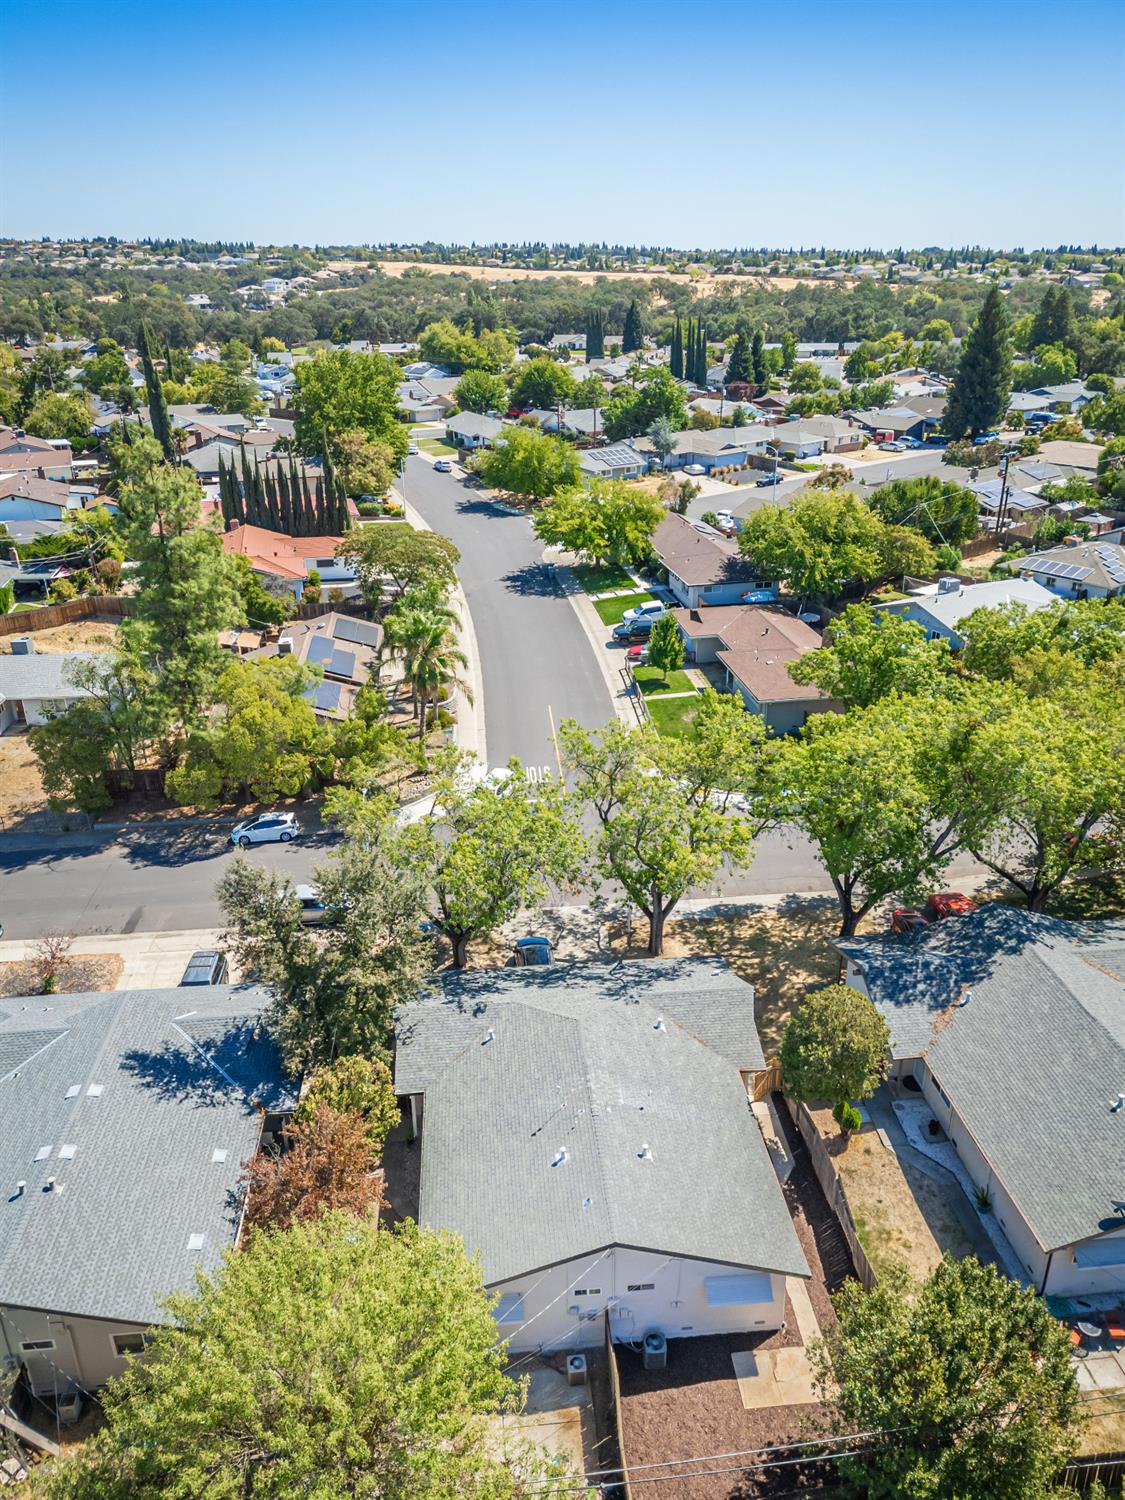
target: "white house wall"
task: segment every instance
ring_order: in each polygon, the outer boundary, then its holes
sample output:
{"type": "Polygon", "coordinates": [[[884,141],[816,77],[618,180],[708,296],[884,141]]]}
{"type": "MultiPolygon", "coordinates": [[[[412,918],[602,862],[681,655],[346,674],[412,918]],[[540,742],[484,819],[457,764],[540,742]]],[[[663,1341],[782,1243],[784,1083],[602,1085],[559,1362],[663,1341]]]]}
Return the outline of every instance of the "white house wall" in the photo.
{"type": "Polygon", "coordinates": [[[593,1347],[603,1340],[603,1313],[610,1307],[613,1336],[618,1343],[639,1340],[647,1331],[660,1330],[668,1338],[710,1334],[771,1330],[780,1327],[784,1319],[785,1279],[780,1275],[771,1275],[772,1299],[766,1303],[709,1307],[706,1296],[706,1277],[737,1274],[746,1268],[655,1254],[616,1246],[601,1258],[596,1254],[493,1286],[492,1292],[523,1294],[522,1324],[499,1323],[500,1331],[513,1351],[593,1347]],[[651,1284],[653,1290],[628,1290],[651,1284]]]}
{"type": "Polygon", "coordinates": [[[113,1336],[142,1332],[144,1325],[126,1322],[59,1315],[29,1309],[0,1307],[0,1356],[10,1355],[27,1364],[34,1392],[43,1395],[66,1389],[70,1381],[88,1390],[97,1389],[110,1378],[124,1373],[127,1360],[114,1349],[113,1336]],[[23,1350],[24,1343],[50,1341],[56,1347],[39,1353],[23,1350]]]}

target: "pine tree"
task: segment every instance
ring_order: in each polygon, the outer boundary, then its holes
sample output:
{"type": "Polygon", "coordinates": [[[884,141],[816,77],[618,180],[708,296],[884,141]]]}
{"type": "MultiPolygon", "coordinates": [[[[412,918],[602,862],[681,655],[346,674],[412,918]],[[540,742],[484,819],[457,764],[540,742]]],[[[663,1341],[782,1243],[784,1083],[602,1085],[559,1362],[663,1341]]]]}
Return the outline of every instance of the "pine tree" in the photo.
{"type": "Polygon", "coordinates": [[[307,534],[314,535],[323,534],[323,519],[325,515],[325,488],[323,478],[318,476],[315,489],[315,508],[316,522],[314,530],[307,534]]]}
{"type": "Polygon", "coordinates": [[[708,338],[705,325],[700,322],[698,340],[697,363],[697,384],[702,388],[706,388],[707,384],[708,361],[708,338]]]}
{"type": "Polygon", "coordinates": [[[641,318],[634,298],[630,303],[626,312],[623,328],[622,347],[622,353],[627,354],[640,350],[643,344],[641,318]]]}
{"type": "Polygon", "coordinates": [[[163,387],[154,367],[150,335],[146,321],[142,321],[140,327],[139,351],[141,355],[150,419],[154,435],[160,443],[166,460],[170,463],[175,460],[175,451],[171,438],[171,429],[163,387]]]}
{"type": "Polygon", "coordinates": [[[337,480],[328,445],[326,441],[323,445],[323,500],[318,501],[318,509],[316,534],[334,534],[337,480]]]}
{"type": "Polygon", "coordinates": [[[999,289],[994,285],[989,290],[979,316],[965,340],[957,372],[949,396],[943,422],[944,433],[955,439],[989,430],[998,424],[1007,412],[1012,382],[1011,352],[1007,314],[999,289]]]}
{"type": "Polygon", "coordinates": [[[220,450],[218,462],[219,488],[219,501],[220,511],[223,521],[223,531],[227,530],[233,517],[230,501],[230,494],[226,466],[220,450]]]}
{"type": "Polygon", "coordinates": [[[740,329],[735,336],[728,361],[726,375],[726,384],[741,383],[749,383],[751,379],[750,348],[746,332],[740,329]]]}
{"type": "Polygon", "coordinates": [[[763,388],[767,383],[767,373],[765,361],[764,339],[761,330],[755,330],[751,345],[751,360],[754,384],[763,388]]]}
{"type": "Polygon", "coordinates": [[[315,506],[313,497],[310,493],[308,473],[307,468],[302,471],[303,500],[302,515],[302,529],[299,534],[305,536],[317,534],[315,519],[315,506]]]}
{"type": "Polygon", "coordinates": [[[600,310],[594,310],[588,315],[586,327],[586,362],[604,356],[604,316],[600,310]]]}

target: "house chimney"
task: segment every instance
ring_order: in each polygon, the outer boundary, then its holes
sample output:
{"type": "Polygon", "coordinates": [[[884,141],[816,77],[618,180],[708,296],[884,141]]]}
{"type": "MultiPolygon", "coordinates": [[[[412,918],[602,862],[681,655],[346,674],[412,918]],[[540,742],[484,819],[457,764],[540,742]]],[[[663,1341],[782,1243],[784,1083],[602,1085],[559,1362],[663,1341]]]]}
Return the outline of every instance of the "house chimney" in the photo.
{"type": "Polygon", "coordinates": [[[46,479],[45,469],[40,465],[36,470],[36,477],[42,480],[46,479]]]}

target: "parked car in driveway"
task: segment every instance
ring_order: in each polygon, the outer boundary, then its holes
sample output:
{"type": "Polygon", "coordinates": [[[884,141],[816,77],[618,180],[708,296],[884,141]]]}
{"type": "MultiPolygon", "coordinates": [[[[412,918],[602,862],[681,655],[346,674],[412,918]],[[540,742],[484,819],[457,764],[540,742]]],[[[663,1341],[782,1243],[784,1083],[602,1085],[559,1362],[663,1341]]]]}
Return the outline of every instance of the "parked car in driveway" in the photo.
{"type": "Polygon", "coordinates": [[[646,618],[633,620],[623,620],[612,629],[612,640],[626,643],[646,639],[651,631],[656,616],[651,616],[646,618]]]}
{"type": "Polygon", "coordinates": [[[225,956],[220,950],[197,950],[191,957],[180,982],[180,987],[206,986],[226,984],[229,978],[229,967],[225,956]]]}
{"type": "Polygon", "coordinates": [[[928,897],[922,912],[930,922],[940,920],[953,916],[965,915],[978,909],[977,903],[963,893],[952,891],[933,893],[928,897]]]}
{"type": "Polygon", "coordinates": [[[929,927],[930,922],[920,909],[913,908],[900,908],[893,911],[891,921],[891,931],[898,934],[905,934],[923,930],[929,927]]]}
{"type": "Polygon", "coordinates": [[[450,461],[446,459],[437,459],[433,466],[436,472],[447,473],[452,473],[452,465],[450,461]]]}
{"type": "Polygon", "coordinates": [[[999,441],[999,434],[995,432],[987,432],[979,434],[972,439],[972,446],[983,446],[995,441],[999,441]]]}
{"type": "Polygon", "coordinates": [[[627,652],[627,660],[631,667],[636,667],[646,665],[648,661],[649,649],[647,645],[637,644],[630,647],[627,652]]]}
{"type": "Polygon", "coordinates": [[[418,455],[419,451],[417,444],[410,442],[408,445],[407,452],[408,456],[414,456],[418,455]]]}
{"type": "Polygon", "coordinates": [[[294,889],[294,894],[300,905],[300,919],[303,925],[317,925],[325,920],[326,908],[318,887],[310,884],[297,884],[294,889]]]}
{"type": "Polygon", "coordinates": [[[625,611],[622,617],[622,623],[633,621],[646,620],[654,621],[668,611],[665,603],[658,599],[652,599],[625,611]]]}
{"type": "Polygon", "coordinates": [[[271,842],[288,842],[300,835],[300,827],[294,814],[290,812],[262,814],[239,824],[231,831],[231,842],[244,849],[253,844],[271,842]]]}
{"type": "Polygon", "coordinates": [[[898,439],[898,441],[901,447],[908,450],[914,450],[924,448],[924,443],[920,440],[914,437],[904,436],[898,439]]]}
{"type": "Polygon", "coordinates": [[[772,473],[771,474],[756,481],[757,487],[767,487],[772,486],[778,482],[778,476],[772,473]]]}
{"type": "Polygon", "coordinates": [[[896,452],[905,451],[904,444],[896,439],[891,441],[883,442],[877,445],[880,451],[891,452],[896,452]]]}

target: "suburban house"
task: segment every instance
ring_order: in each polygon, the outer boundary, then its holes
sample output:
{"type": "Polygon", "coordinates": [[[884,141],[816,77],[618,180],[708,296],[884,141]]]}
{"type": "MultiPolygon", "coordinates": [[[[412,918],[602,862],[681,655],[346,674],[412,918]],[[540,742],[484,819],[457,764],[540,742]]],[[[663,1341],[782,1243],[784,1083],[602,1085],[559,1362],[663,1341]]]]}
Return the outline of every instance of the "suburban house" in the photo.
{"type": "Polygon", "coordinates": [[[86,661],[97,659],[99,653],[39,653],[31,637],[15,637],[10,640],[11,654],[0,654],[0,734],[15,725],[33,725],[42,723],[53,714],[60,712],[88,694],[73,684],[71,677],[74,666],[86,661]]]}
{"type": "MultiPolygon", "coordinates": [[[[293,621],[269,630],[264,641],[254,649],[240,653],[251,659],[265,659],[289,656],[321,669],[323,677],[304,694],[319,718],[345,719],[353,708],[356,695],[378,672],[379,652],[383,638],[382,627],[376,623],[332,611],[312,619],[293,621]]],[[[243,632],[231,631],[221,643],[238,651],[243,632]]]]}
{"type": "Polygon", "coordinates": [[[921,440],[940,426],[940,416],[926,416],[909,406],[901,405],[875,410],[857,411],[854,415],[856,421],[872,435],[889,434],[896,440],[905,437],[921,440]]]}
{"type": "Polygon", "coordinates": [[[1078,380],[1051,386],[1036,388],[1031,394],[1047,398],[1052,409],[1063,407],[1072,414],[1078,412],[1096,396],[1097,392],[1087,388],[1084,381],[1078,380]]]}
{"type": "Polygon", "coordinates": [[[979,608],[996,608],[1016,604],[1029,613],[1055,603],[1051,594],[1038,583],[1023,578],[966,584],[954,577],[943,577],[933,584],[927,584],[911,592],[908,598],[885,603],[877,602],[872,607],[880,614],[892,614],[912,621],[922,626],[928,639],[946,639],[955,651],[964,644],[957,630],[958,624],[979,608]]]}
{"type": "MultiPolygon", "coordinates": [[[[145,1329],[166,1319],[160,1300],[169,1292],[193,1290],[197,1272],[214,1273],[240,1233],[240,1165],[279,1130],[296,1098],[281,1076],[279,1054],[257,1025],[269,998],[261,988],[225,986],[57,995],[9,1002],[0,1011],[0,1161],[6,1186],[0,1197],[0,1358],[25,1366],[30,1392],[50,1398],[74,1385],[89,1390],[124,1372],[126,1356],[143,1352],[145,1329]]],[[[54,1423],[54,1411],[32,1405],[31,1427],[54,1423]]]]}
{"type": "MultiPolygon", "coordinates": [[[[703,431],[685,429],[676,433],[676,447],[664,461],[664,468],[670,470],[696,467],[706,470],[723,467],[739,467],[747,463],[752,456],[764,452],[766,445],[774,441],[772,427],[748,424],[742,427],[717,428],[703,431]]],[[[655,454],[651,439],[643,437],[635,440],[636,447],[652,460],[655,454]]]]}
{"type": "Polygon", "coordinates": [[[586,333],[559,333],[552,335],[549,341],[549,347],[553,349],[567,349],[573,351],[584,351],[586,347],[586,333]]]}
{"type": "MultiPolygon", "coordinates": [[[[780,424],[774,428],[775,433],[784,433],[790,428],[812,437],[819,437],[823,442],[818,452],[833,453],[853,451],[863,448],[868,440],[868,433],[856,424],[843,418],[825,414],[805,415],[791,423],[780,424]]],[[[775,436],[774,442],[784,448],[790,446],[775,436]]]]}
{"type": "Polygon", "coordinates": [[[775,593],[764,586],[739,551],[737,543],[706,523],[669,512],[658,525],[653,537],[653,551],[667,572],[669,589],[684,608],[695,609],[701,605],[719,605],[745,602],[747,592],[756,590],[759,598],[765,588],[768,596],[775,593]]]}
{"type": "Polygon", "coordinates": [[[584,450],[580,455],[579,465],[581,473],[594,478],[619,479],[640,478],[649,468],[649,455],[641,452],[629,441],[606,445],[601,448],[584,450]]]}
{"type": "Polygon", "coordinates": [[[72,492],[67,483],[23,471],[0,475],[0,523],[23,520],[64,521],[70,511],[80,511],[83,507],[82,498],[72,492]]]}
{"type": "Polygon", "coordinates": [[[803,621],[779,609],[747,605],[677,610],[675,617],[685,643],[685,657],[700,667],[716,662],[722,671],[721,689],[740,695],[747,710],[760,716],[771,734],[786,734],[801,729],[811,714],[839,710],[841,705],[814,686],[797,684],[788,672],[788,664],[824,644],[820,636],[803,621]]]}
{"type": "Polygon", "coordinates": [[[481,1260],[485,1284],[499,1299],[493,1315],[511,1350],[574,1349],[601,1344],[607,1318],[612,1339],[633,1343],[652,1331],[670,1338],[779,1328],[785,1320],[786,1276],[807,1277],[806,1262],[747,1096],[748,1085],[765,1064],[753,1017],[753,990],[717,959],[697,958],[615,963],[589,962],[452,974],[435,994],[402,1008],[396,1018],[395,1085],[421,1143],[420,1223],[454,1231],[481,1260]]]}
{"type": "Polygon", "coordinates": [[[445,379],[450,378],[451,372],[445,367],[426,360],[422,360],[403,365],[403,376],[410,380],[418,380],[445,379]]]}
{"type": "Polygon", "coordinates": [[[871,998],[891,1029],[891,1088],[903,1099],[924,1100],[975,1187],[987,1200],[1027,1278],[1041,1293],[1070,1296],[1125,1292],[1125,1208],[1121,1169],[1125,1159],[1125,923],[1071,923],[994,903],[906,938],[886,933],[835,941],[847,961],[847,983],[871,998]]]}
{"type": "Polygon", "coordinates": [[[69,481],[73,477],[72,454],[69,441],[61,439],[48,440],[30,436],[20,429],[0,427],[0,475],[27,474],[45,479],[69,481]]]}
{"type": "Polygon", "coordinates": [[[989,519],[987,525],[1002,512],[1008,523],[1025,520],[1048,510],[1048,502],[1029,489],[1020,488],[1011,475],[1006,487],[999,478],[986,480],[968,481],[965,486],[976,495],[980,509],[989,519]]]}
{"type": "Polygon", "coordinates": [[[1011,566],[1018,570],[1020,577],[1064,599],[1106,598],[1121,595],[1125,590],[1125,546],[1105,541],[1064,545],[1014,560],[1011,566]]]}
{"type": "MultiPolygon", "coordinates": [[[[789,422],[781,423],[772,427],[770,441],[783,457],[802,459],[818,456],[824,451],[827,444],[826,436],[809,422],[802,418],[789,422]]],[[[861,446],[863,434],[856,429],[850,429],[856,440],[855,446],[861,446]]]]}
{"type": "Polygon", "coordinates": [[[247,557],[255,573],[282,580],[291,585],[298,600],[310,572],[317,572],[324,586],[341,586],[347,592],[355,592],[356,575],[351,567],[335,557],[343,538],[332,536],[311,536],[293,537],[251,524],[234,524],[223,535],[223,547],[226,552],[247,557]]]}
{"type": "Polygon", "coordinates": [[[687,403],[689,413],[702,412],[718,418],[721,424],[728,421],[736,409],[742,409],[749,423],[759,423],[765,414],[749,400],[740,401],[728,395],[723,398],[699,397],[687,403]]]}
{"type": "Polygon", "coordinates": [[[602,408],[564,408],[560,422],[557,409],[533,409],[526,414],[535,419],[543,431],[550,433],[560,432],[577,437],[594,437],[602,435],[604,424],[604,414],[602,408]]]}
{"type": "Polygon", "coordinates": [[[445,436],[461,449],[478,449],[492,446],[497,438],[504,432],[506,424],[498,418],[473,412],[462,412],[445,420],[445,436]]]}

